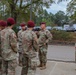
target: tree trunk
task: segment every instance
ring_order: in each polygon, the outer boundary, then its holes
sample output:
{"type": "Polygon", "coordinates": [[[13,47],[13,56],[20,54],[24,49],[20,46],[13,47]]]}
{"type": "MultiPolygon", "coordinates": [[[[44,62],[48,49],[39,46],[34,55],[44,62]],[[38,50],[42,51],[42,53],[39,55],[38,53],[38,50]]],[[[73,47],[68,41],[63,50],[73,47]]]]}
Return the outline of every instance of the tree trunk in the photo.
{"type": "Polygon", "coordinates": [[[11,0],[11,3],[9,3],[11,11],[11,17],[13,17],[17,23],[17,15],[16,6],[16,2],[15,4],[14,0],[11,0]]]}

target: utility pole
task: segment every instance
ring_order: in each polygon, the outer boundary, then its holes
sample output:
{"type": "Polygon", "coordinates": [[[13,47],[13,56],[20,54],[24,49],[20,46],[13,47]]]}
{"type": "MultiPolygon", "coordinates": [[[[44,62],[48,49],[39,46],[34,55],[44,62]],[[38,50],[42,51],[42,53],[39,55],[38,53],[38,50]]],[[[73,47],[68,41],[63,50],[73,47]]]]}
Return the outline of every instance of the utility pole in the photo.
{"type": "Polygon", "coordinates": [[[30,20],[32,20],[32,0],[30,0],[30,5],[31,3],[30,8],[30,20]]]}

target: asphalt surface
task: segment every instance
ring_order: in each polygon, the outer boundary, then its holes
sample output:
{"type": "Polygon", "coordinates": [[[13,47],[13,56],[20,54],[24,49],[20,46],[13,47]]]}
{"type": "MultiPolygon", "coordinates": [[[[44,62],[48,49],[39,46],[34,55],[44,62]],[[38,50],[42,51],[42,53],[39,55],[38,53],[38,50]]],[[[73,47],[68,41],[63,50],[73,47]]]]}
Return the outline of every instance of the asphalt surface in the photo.
{"type": "Polygon", "coordinates": [[[47,56],[49,60],[54,60],[67,61],[75,61],[75,47],[73,46],[61,46],[57,45],[59,46],[55,45],[49,45],[48,48],[48,52],[47,56]]]}
{"type": "MultiPolygon", "coordinates": [[[[76,64],[74,63],[75,59],[75,47],[73,46],[63,46],[49,45],[48,50],[47,59],[48,57],[47,68],[45,70],[41,70],[38,68],[37,67],[36,75],[76,75],[76,64]]],[[[18,66],[17,65],[16,71],[16,75],[21,75],[21,70],[22,68],[18,66]]],[[[37,59],[37,63],[39,64],[38,57],[37,59]]]]}

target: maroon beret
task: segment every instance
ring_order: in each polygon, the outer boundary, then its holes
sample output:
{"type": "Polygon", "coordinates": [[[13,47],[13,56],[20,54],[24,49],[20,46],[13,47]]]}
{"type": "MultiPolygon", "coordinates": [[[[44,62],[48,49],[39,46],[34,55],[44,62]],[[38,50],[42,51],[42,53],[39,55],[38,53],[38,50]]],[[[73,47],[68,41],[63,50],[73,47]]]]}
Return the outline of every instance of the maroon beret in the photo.
{"type": "Polygon", "coordinates": [[[14,18],[8,18],[7,21],[7,25],[8,23],[12,25],[16,23],[15,22],[14,18]]]}
{"type": "MultiPolygon", "coordinates": [[[[0,22],[2,21],[1,19],[0,22]]],[[[1,27],[1,23],[0,25],[1,27]]]]}
{"type": "Polygon", "coordinates": [[[30,27],[34,27],[35,25],[36,24],[32,21],[28,21],[27,26],[30,27]]]}
{"type": "Polygon", "coordinates": [[[24,23],[21,23],[20,26],[23,27],[27,24],[24,23]]]}
{"type": "Polygon", "coordinates": [[[45,22],[41,22],[40,25],[43,24],[47,25],[46,24],[45,22]]]}
{"type": "MultiPolygon", "coordinates": [[[[1,22],[1,19],[0,21],[1,22]]],[[[1,27],[1,24],[0,25],[1,27]]]]}
{"type": "Polygon", "coordinates": [[[3,27],[7,26],[7,25],[6,21],[2,20],[0,20],[0,26],[4,26],[3,27]]]}

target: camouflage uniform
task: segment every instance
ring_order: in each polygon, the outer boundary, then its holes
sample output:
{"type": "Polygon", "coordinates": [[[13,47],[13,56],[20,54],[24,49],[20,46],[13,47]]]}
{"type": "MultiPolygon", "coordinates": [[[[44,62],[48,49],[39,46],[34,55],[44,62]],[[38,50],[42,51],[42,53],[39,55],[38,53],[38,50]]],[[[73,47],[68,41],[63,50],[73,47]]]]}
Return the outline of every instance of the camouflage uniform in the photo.
{"type": "Polygon", "coordinates": [[[15,75],[15,69],[17,65],[17,60],[16,62],[17,55],[16,57],[17,51],[17,39],[14,31],[8,27],[7,27],[1,31],[1,48],[2,52],[3,64],[3,68],[2,66],[3,70],[2,68],[3,72],[3,75],[15,75]]]}
{"type": "Polygon", "coordinates": [[[75,64],[76,62],[76,42],[75,44],[75,64]]]}
{"type": "Polygon", "coordinates": [[[3,75],[1,74],[2,72],[2,62],[1,51],[1,28],[0,30],[0,75],[3,75]]]}
{"type": "Polygon", "coordinates": [[[22,66],[22,55],[23,57],[22,52],[22,38],[21,38],[23,30],[20,30],[18,33],[18,43],[19,47],[18,51],[19,55],[19,66],[21,64],[22,66]]]}
{"type": "Polygon", "coordinates": [[[35,33],[31,30],[28,30],[28,29],[22,33],[22,39],[23,53],[23,58],[22,62],[23,68],[22,66],[22,71],[21,75],[35,75],[37,63],[36,62],[36,51],[39,49],[37,41],[37,37],[35,33]]]}
{"type": "Polygon", "coordinates": [[[39,58],[40,64],[45,64],[46,66],[47,58],[47,51],[48,43],[51,39],[52,38],[52,34],[47,30],[46,29],[44,30],[39,31],[39,40],[38,38],[39,46],[39,58]]]}

